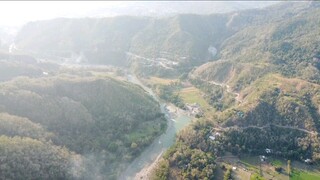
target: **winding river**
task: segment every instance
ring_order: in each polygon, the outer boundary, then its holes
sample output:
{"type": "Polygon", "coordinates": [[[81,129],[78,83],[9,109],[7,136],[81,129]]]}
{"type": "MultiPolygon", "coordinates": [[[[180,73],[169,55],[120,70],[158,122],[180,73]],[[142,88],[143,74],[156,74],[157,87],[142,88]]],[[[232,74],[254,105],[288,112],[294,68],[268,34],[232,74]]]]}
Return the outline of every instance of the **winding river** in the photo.
{"type": "Polygon", "coordinates": [[[172,118],[165,108],[166,104],[159,99],[154,93],[151,89],[143,85],[135,75],[128,75],[128,81],[132,83],[136,84],[140,86],[147,92],[157,101],[160,102],[161,112],[164,113],[167,120],[167,127],[166,132],[154,140],[152,144],[143,151],[140,156],[137,157],[127,168],[120,176],[119,179],[124,180],[130,179],[134,179],[135,175],[147,166],[151,165],[159,156],[175,142],[175,136],[178,131],[190,123],[192,118],[181,113],[177,113],[175,120],[172,120],[172,118]]]}

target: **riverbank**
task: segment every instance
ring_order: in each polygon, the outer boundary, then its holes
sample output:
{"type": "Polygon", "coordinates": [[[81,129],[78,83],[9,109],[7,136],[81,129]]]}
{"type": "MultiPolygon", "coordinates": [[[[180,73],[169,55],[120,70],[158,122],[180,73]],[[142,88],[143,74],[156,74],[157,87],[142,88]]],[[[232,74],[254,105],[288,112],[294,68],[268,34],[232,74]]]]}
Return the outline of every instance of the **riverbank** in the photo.
{"type": "Polygon", "coordinates": [[[157,165],[162,156],[163,152],[161,152],[156,159],[152,163],[147,165],[139,172],[135,175],[134,179],[137,180],[147,180],[151,178],[152,172],[157,165]]]}
{"type": "Polygon", "coordinates": [[[128,81],[135,84],[139,85],[157,101],[159,102],[162,114],[163,112],[167,120],[167,128],[165,132],[153,141],[153,143],[142,152],[139,157],[132,161],[125,171],[120,175],[119,179],[132,179],[149,178],[151,170],[155,167],[163,152],[173,145],[175,141],[176,133],[191,122],[192,118],[186,115],[183,110],[180,109],[171,104],[168,104],[160,100],[151,89],[142,84],[138,78],[134,75],[128,75],[128,81]]]}
{"type": "MultiPolygon", "coordinates": [[[[166,103],[165,108],[170,115],[172,121],[175,123],[176,129],[177,132],[181,130],[184,127],[185,123],[181,117],[186,116],[187,116],[187,112],[177,107],[172,104],[167,104],[166,103]],[[180,117],[177,122],[176,118],[177,118],[180,117]]],[[[152,172],[153,170],[157,165],[162,156],[162,154],[166,151],[162,151],[153,162],[148,164],[143,167],[143,169],[135,175],[134,179],[137,180],[146,180],[151,178],[152,172]]]]}

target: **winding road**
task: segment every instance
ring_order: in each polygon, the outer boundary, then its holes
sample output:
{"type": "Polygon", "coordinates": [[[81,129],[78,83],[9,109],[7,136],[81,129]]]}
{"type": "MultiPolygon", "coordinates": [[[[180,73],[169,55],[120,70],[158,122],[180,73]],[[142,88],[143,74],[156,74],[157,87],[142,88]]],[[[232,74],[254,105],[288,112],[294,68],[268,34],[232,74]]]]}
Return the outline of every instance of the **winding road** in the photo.
{"type": "Polygon", "coordinates": [[[209,83],[215,85],[223,87],[221,88],[226,88],[226,91],[231,94],[234,94],[236,96],[235,99],[237,101],[241,103],[242,101],[240,98],[240,94],[231,90],[230,86],[224,83],[220,83],[213,81],[206,81],[209,83]]]}
{"type": "Polygon", "coordinates": [[[234,126],[227,127],[223,127],[219,126],[218,128],[214,127],[213,127],[211,131],[215,130],[218,131],[227,131],[231,129],[238,129],[242,130],[252,128],[257,128],[261,130],[262,130],[269,127],[273,126],[281,128],[290,129],[301,131],[309,134],[315,135],[319,134],[317,132],[313,131],[311,131],[304,129],[296,127],[288,126],[286,126],[274,124],[269,123],[271,124],[267,124],[263,126],[256,126],[252,125],[244,127],[234,126]]]}
{"type": "MultiPolygon", "coordinates": [[[[220,83],[215,81],[211,81],[205,80],[202,78],[198,76],[196,76],[192,74],[190,74],[190,78],[197,79],[199,79],[200,80],[208,83],[211,84],[222,87],[223,88],[225,88],[228,93],[235,95],[235,100],[240,103],[242,103],[242,101],[239,93],[232,91],[231,87],[228,84],[224,83],[220,83]]],[[[227,61],[225,60],[220,60],[222,61],[218,61],[220,62],[227,61]]]]}

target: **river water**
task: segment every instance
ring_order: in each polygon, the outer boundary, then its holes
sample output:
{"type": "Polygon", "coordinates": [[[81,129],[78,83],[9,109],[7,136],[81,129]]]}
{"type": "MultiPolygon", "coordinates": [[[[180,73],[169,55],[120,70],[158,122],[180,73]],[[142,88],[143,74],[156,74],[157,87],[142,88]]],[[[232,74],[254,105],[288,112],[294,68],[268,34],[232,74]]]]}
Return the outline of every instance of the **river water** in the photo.
{"type": "Polygon", "coordinates": [[[154,99],[160,103],[161,112],[165,114],[167,121],[167,128],[166,132],[154,140],[152,144],[143,151],[140,156],[137,157],[127,168],[121,175],[118,179],[125,180],[130,179],[134,179],[135,175],[142,170],[145,166],[149,165],[156,160],[156,158],[172,145],[175,141],[176,133],[191,122],[192,118],[183,114],[179,113],[173,122],[172,118],[165,108],[166,104],[161,101],[154,93],[151,89],[143,85],[135,75],[128,75],[128,81],[132,83],[136,84],[140,86],[151,95],[154,99]]]}

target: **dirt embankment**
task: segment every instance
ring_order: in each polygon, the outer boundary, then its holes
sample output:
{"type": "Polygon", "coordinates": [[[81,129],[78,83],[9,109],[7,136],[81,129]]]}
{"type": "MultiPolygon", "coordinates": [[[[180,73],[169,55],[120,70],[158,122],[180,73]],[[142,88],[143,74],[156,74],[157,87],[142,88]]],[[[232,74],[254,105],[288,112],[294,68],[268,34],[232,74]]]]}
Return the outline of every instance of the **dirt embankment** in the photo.
{"type": "Polygon", "coordinates": [[[157,157],[155,161],[150,164],[146,165],[142,170],[135,175],[134,179],[137,180],[147,180],[151,178],[151,174],[153,169],[155,168],[159,161],[163,153],[162,151],[157,157]]]}

